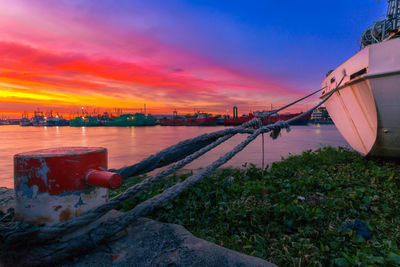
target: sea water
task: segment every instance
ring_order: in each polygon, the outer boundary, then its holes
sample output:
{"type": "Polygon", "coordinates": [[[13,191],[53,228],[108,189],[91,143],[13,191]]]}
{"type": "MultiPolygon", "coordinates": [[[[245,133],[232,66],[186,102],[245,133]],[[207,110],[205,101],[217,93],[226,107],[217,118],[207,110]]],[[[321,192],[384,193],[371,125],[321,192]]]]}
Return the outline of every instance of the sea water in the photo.
{"type": "MultiPolygon", "coordinates": [[[[195,137],[202,134],[224,129],[224,126],[206,127],[198,127],[194,126],[188,127],[159,126],[139,127],[23,127],[16,125],[0,126],[0,187],[13,187],[13,154],[46,148],[68,146],[88,146],[103,147],[108,148],[109,168],[117,168],[134,164],[147,157],[161,150],[186,139],[195,137]]],[[[292,126],[290,133],[283,129],[280,137],[274,141],[265,133],[265,163],[269,164],[289,155],[300,154],[303,150],[316,149],[324,146],[343,147],[349,147],[334,125],[311,125],[307,126],[292,126]]],[[[227,152],[246,138],[247,134],[238,134],[224,143],[183,168],[186,169],[197,169],[205,167],[227,152]]],[[[223,166],[241,167],[250,162],[261,167],[262,159],[261,135],[241,152],[223,166]]]]}

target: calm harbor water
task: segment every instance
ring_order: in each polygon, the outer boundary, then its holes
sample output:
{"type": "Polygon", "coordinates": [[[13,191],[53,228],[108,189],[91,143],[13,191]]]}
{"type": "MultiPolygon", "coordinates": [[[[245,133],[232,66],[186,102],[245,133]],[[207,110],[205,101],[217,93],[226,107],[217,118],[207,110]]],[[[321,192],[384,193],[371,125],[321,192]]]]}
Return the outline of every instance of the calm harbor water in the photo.
{"type": "MultiPolygon", "coordinates": [[[[109,168],[117,168],[135,163],[163,149],[180,141],[205,133],[216,131],[224,128],[224,126],[210,127],[164,127],[160,126],[150,127],[22,127],[16,125],[0,126],[0,186],[13,188],[13,155],[18,153],[45,148],[67,146],[99,146],[108,148],[109,168]]],[[[311,125],[307,126],[293,126],[288,134],[284,129],[280,138],[273,140],[266,134],[265,143],[265,160],[267,164],[276,161],[291,154],[299,154],[306,149],[315,149],[328,145],[336,147],[340,146],[349,147],[334,125],[311,125]]],[[[206,166],[227,152],[246,137],[246,135],[237,135],[226,142],[185,167],[185,169],[197,169],[206,166]]],[[[261,166],[262,157],[261,146],[261,137],[259,137],[224,166],[240,167],[247,162],[261,166]]]]}

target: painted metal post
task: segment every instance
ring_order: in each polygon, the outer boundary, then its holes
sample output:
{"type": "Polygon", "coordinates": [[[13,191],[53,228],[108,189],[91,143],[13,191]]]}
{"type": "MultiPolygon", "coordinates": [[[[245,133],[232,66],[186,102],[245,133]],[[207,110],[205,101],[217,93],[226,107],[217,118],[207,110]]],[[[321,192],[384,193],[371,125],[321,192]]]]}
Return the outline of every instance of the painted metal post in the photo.
{"type": "Polygon", "coordinates": [[[14,185],[16,196],[16,204],[15,211],[17,219],[26,222],[34,224],[62,222],[77,216],[88,210],[101,205],[108,201],[108,188],[116,188],[120,186],[122,182],[121,176],[115,173],[107,172],[107,151],[105,148],[93,147],[66,147],[60,148],[45,149],[18,154],[14,156],[14,185]]]}

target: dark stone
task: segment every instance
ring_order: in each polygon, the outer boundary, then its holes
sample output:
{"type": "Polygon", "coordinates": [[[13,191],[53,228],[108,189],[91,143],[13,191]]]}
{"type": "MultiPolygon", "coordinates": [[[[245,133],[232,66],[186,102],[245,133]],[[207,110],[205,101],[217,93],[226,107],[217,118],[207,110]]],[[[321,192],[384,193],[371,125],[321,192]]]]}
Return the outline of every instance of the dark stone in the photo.
{"type": "Polygon", "coordinates": [[[365,224],[361,221],[356,219],[357,220],[351,221],[353,222],[348,222],[344,224],[345,227],[352,230],[356,232],[356,234],[366,239],[367,240],[371,239],[372,236],[368,230],[365,224]]]}
{"type": "MultiPolygon", "coordinates": [[[[98,246],[96,250],[89,253],[84,256],[69,259],[69,262],[65,262],[60,266],[138,266],[142,267],[151,266],[241,266],[260,266],[271,267],[275,265],[264,260],[227,249],[207,241],[195,237],[183,227],[175,224],[168,224],[159,222],[145,218],[140,218],[129,227],[115,237],[115,239],[107,244],[98,246]]],[[[0,211],[5,213],[11,208],[15,206],[14,190],[5,188],[0,188],[0,211]]],[[[108,213],[98,220],[87,226],[87,228],[98,227],[101,222],[110,218],[119,216],[121,213],[114,210],[108,213]]]]}
{"type": "Polygon", "coordinates": [[[195,237],[183,227],[175,224],[168,224],[159,222],[145,218],[141,218],[135,222],[132,226],[127,229],[122,237],[104,246],[100,246],[98,250],[80,258],[77,258],[72,262],[62,266],[138,266],[144,267],[149,266],[260,266],[271,267],[275,265],[259,258],[253,257],[234,251],[227,249],[212,243],[195,237]]]}
{"type": "Polygon", "coordinates": [[[9,189],[4,187],[0,187],[0,212],[5,213],[11,208],[15,207],[15,194],[13,189],[9,189]]]}

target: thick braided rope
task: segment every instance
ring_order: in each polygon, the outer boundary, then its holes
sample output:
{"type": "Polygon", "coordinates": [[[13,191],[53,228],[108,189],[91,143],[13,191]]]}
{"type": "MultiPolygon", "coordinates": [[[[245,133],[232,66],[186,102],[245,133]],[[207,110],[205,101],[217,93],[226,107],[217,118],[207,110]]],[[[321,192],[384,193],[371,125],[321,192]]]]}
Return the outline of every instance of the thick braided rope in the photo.
{"type": "MultiPolygon", "coordinates": [[[[343,77],[336,89],[331,92],[325,100],[307,112],[300,115],[286,122],[279,122],[272,125],[263,127],[255,131],[244,141],[222,157],[198,173],[190,177],[183,182],[178,184],[166,190],[162,193],[140,204],[128,213],[121,216],[117,219],[110,219],[99,228],[94,229],[90,231],[84,232],[76,238],[56,244],[49,245],[52,249],[48,250],[47,257],[42,253],[37,254],[33,253],[29,255],[40,255],[40,258],[28,257],[29,261],[25,262],[30,264],[41,263],[50,263],[65,258],[71,253],[82,252],[81,247],[88,249],[93,248],[93,239],[95,236],[94,245],[98,242],[106,240],[116,233],[122,230],[132,221],[147,214],[167,201],[177,196],[190,186],[203,180],[214,170],[231,159],[235,155],[243,149],[261,133],[268,132],[275,129],[288,128],[290,123],[308,114],[328,100],[333,93],[337,90],[344,78],[343,77]]],[[[36,248],[35,250],[40,250],[40,248],[36,248]]],[[[226,140],[230,138],[229,136],[226,140]]]]}
{"type": "MultiPolygon", "coordinates": [[[[66,222],[42,226],[39,232],[39,227],[36,227],[30,231],[25,232],[21,229],[16,233],[10,234],[4,239],[3,244],[11,246],[15,245],[19,241],[26,240],[25,242],[31,244],[40,243],[57,237],[66,232],[73,231],[99,218],[107,212],[113,209],[119,208],[124,201],[135,196],[142,191],[188,164],[217,146],[234,136],[234,133],[221,137],[216,141],[188,156],[167,169],[157,174],[156,176],[147,178],[142,182],[131,187],[124,192],[110,200],[110,201],[101,206],[88,211],[82,215],[74,218],[66,222]],[[33,236],[36,238],[27,238],[33,236]],[[37,231],[33,231],[36,228],[37,231]]],[[[252,133],[254,130],[246,130],[247,127],[255,126],[260,127],[262,123],[259,119],[254,119],[233,130],[233,132],[241,132],[245,129],[247,133],[252,133]]]]}
{"type": "Polygon", "coordinates": [[[48,264],[60,261],[77,253],[82,253],[82,247],[86,250],[93,249],[96,245],[105,242],[124,229],[137,219],[150,213],[170,200],[178,196],[188,188],[195,184],[200,182],[208,177],[214,171],[219,167],[228,161],[241,151],[260,134],[283,128],[289,129],[291,123],[305,116],[320,106],[328,100],[339,87],[344,78],[344,76],[337,87],[322,101],[310,110],[287,121],[281,121],[274,124],[262,127],[258,129],[232,150],[221,157],[210,165],[183,181],[167,189],[163,192],[139,204],[132,210],[116,218],[110,219],[100,224],[100,226],[82,233],[78,236],[68,240],[64,240],[64,242],[40,249],[38,250],[42,253],[30,253],[34,256],[25,259],[24,264],[48,264]],[[41,255],[37,258],[35,255],[41,255]]]}
{"type": "Polygon", "coordinates": [[[166,166],[177,161],[182,159],[200,149],[210,144],[219,138],[226,135],[230,134],[245,133],[249,133],[249,130],[245,129],[241,126],[234,128],[230,128],[214,132],[201,135],[194,138],[185,140],[180,142],[144,159],[140,162],[136,164],[118,169],[110,169],[109,172],[116,172],[120,174],[124,179],[149,172],[161,167],[166,166]]]}
{"type": "Polygon", "coordinates": [[[31,253],[32,257],[24,259],[24,264],[48,264],[59,261],[78,252],[82,252],[82,247],[89,250],[94,248],[95,244],[100,244],[111,238],[116,234],[123,230],[135,220],[152,212],[155,208],[159,207],[168,201],[176,197],[189,187],[207,178],[216,169],[228,161],[234,156],[241,151],[261,133],[269,131],[274,127],[281,125],[284,127],[283,123],[279,122],[271,126],[265,126],[258,129],[245,140],[230,151],[207,167],[183,181],[167,189],[163,192],[139,204],[132,210],[116,218],[110,219],[105,222],[100,224],[100,226],[82,233],[80,235],[53,246],[40,249],[40,253],[38,252],[31,253]],[[40,254],[40,258],[35,256],[40,254]]]}
{"type": "MultiPolygon", "coordinates": [[[[235,128],[227,129],[208,134],[204,134],[194,138],[183,141],[177,144],[167,148],[154,155],[152,155],[138,163],[130,166],[126,166],[122,168],[118,169],[112,169],[108,171],[110,171],[119,173],[123,178],[126,178],[145,173],[179,160],[194,152],[192,150],[197,150],[201,148],[201,146],[205,146],[219,138],[228,134],[233,134],[238,132],[240,127],[235,128]],[[193,149],[188,149],[186,152],[184,148],[185,148],[196,145],[193,149]],[[176,157],[177,153],[181,155],[181,157],[176,157]],[[175,152],[179,151],[179,153],[175,152]]],[[[271,112],[261,118],[265,118],[275,114],[308,98],[314,95],[327,87],[322,88],[317,90],[306,96],[294,101],[283,107],[271,112]]]]}

